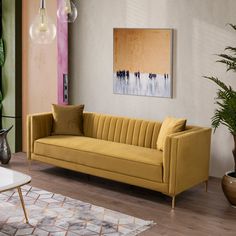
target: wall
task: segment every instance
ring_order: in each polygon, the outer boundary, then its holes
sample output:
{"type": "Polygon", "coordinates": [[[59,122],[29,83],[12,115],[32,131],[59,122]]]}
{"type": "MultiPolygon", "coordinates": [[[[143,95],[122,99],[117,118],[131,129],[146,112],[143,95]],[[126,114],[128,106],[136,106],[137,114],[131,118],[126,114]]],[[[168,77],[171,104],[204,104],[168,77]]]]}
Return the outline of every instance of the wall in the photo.
{"type": "MultiPolygon", "coordinates": [[[[79,6],[78,19],[70,28],[70,45],[71,99],[72,103],[84,103],[86,110],[127,116],[161,120],[168,115],[180,117],[187,117],[188,123],[205,126],[210,126],[210,121],[215,107],[213,98],[217,87],[201,77],[204,75],[217,75],[236,88],[236,82],[234,74],[225,72],[224,66],[215,63],[216,58],[215,53],[223,52],[224,46],[236,44],[236,34],[225,23],[236,23],[236,17],[235,13],[236,5],[236,0],[145,0],[80,0],[79,6]],[[117,95],[112,93],[113,43],[113,29],[118,27],[141,28],[174,28],[174,99],[161,98],[117,95]]],[[[220,127],[212,137],[212,153],[210,174],[214,176],[222,176],[226,170],[233,169],[233,160],[231,152],[233,145],[232,137],[225,128],[220,127]]]]}
{"type": "Polygon", "coordinates": [[[1,80],[2,88],[3,99],[2,106],[2,128],[8,128],[13,125],[13,127],[7,136],[10,147],[12,152],[22,151],[22,141],[21,137],[22,133],[21,127],[22,119],[22,105],[21,76],[22,61],[21,34],[21,1],[13,0],[2,0],[2,17],[3,35],[6,58],[4,65],[2,68],[2,82],[1,80]]]}
{"type": "MultiPolygon", "coordinates": [[[[23,150],[26,151],[26,115],[29,114],[39,112],[46,112],[51,110],[51,103],[57,103],[57,43],[56,38],[51,44],[45,45],[34,44],[31,40],[29,36],[29,28],[31,23],[38,12],[39,6],[40,1],[24,0],[22,1],[23,15],[23,30],[22,35],[23,33],[23,59],[22,57],[23,65],[23,133],[23,150]]],[[[56,22],[56,18],[57,0],[47,0],[46,4],[48,15],[52,19],[55,24],[56,22]]]]}

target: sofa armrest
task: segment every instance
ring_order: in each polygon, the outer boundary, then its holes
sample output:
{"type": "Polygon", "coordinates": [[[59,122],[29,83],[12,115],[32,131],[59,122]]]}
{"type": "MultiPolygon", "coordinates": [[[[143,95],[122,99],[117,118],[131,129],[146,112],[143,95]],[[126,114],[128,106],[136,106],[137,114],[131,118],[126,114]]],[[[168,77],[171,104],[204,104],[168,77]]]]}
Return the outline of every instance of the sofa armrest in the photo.
{"type": "Polygon", "coordinates": [[[27,157],[30,161],[31,157],[31,153],[35,152],[34,151],[34,141],[40,138],[46,137],[51,135],[53,118],[52,113],[41,113],[37,114],[27,115],[27,157]]]}
{"type": "Polygon", "coordinates": [[[191,187],[204,181],[208,180],[209,170],[210,149],[211,141],[211,128],[199,128],[194,130],[186,132],[170,135],[167,139],[165,144],[164,157],[164,174],[166,170],[165,178],[168,178],[169,186],[169,195],[174,196],[183,191],[191,187]]]}

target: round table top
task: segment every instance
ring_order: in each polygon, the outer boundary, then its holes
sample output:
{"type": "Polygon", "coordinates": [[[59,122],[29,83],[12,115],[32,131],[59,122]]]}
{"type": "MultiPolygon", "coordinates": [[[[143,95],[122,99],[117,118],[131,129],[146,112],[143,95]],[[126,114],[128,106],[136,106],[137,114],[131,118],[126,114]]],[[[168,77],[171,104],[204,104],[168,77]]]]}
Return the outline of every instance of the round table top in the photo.
{"type": "Polygon", "coordinates": [[[20,172],[5,168],[1,167],[0,168],[0,192],[6,191],[11,189],[16,188],[29,183],[31,182],[31,177],[28,175],[24,174],[20,172]]]}

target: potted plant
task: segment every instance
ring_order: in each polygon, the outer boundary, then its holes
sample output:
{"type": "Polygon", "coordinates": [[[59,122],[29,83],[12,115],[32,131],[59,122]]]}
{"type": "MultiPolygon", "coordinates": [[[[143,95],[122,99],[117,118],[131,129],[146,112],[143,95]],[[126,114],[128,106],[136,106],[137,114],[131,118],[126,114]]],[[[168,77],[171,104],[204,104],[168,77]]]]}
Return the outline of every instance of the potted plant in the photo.
{"type": "MultiPolygon", "coordinates": [[[[227,85],[216,77],[203,76],[217,84],[219,88],[218,87],[217,94],[215,100],[217,105],[217,109],[216,109],[212,118],[212,126],[214,131],[221,125],[226,126],[233,137],[234,141],[233,158],[234,156],[234,170],[226,172],[222,179],[222,188],[225,195],[228,200],[232,206],[236,207],[236,91],[233,90],[232,87],[227,85]]],[[[229,46],[225,48],[226,53],[222,54],[218,54],[219,60],[216,61],[226,65],[227,71],[231,71],[236,72],[236,47],[229,46]]],[[[236,25],[228,24],[235,30],[236,30],[236,25]]]]}

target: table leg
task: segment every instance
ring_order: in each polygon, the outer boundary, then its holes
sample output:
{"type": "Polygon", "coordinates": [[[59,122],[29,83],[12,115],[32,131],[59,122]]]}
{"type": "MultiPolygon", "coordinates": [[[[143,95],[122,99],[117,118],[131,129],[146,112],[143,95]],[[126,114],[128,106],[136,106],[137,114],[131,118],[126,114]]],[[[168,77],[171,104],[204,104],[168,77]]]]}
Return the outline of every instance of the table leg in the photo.
{"type": "Polygon", "coordinates": [[[29,223],[26,211],[23,197],[22,192],[20,187],[17,188],[21,203],[24,213],[25,219],[26,219],[26,223],[29,223]]]}

